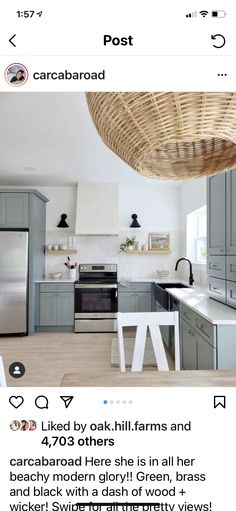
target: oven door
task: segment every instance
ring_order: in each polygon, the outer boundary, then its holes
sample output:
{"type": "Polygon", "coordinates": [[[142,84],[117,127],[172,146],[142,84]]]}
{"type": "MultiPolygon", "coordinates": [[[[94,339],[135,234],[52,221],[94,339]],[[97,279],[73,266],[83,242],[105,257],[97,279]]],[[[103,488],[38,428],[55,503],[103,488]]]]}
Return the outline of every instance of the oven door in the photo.
{"type": "Polygon", "coordinates": [[[118,309],[117,290],[117,285],[107,284],[101,285],[103,284],[75,284],[75,318],[77,319],[89,317],[99,318],[115,318],[118,309]]]}

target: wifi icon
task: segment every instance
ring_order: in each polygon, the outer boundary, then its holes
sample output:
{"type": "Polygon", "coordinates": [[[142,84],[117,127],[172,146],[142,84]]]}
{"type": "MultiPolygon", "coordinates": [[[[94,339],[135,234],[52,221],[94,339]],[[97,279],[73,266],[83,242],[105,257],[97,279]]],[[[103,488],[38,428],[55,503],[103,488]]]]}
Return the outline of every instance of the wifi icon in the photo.
{"type": "Polygon", "coordinates": [[[203,11],[200,11],[200,13],[202,17],[206,17],[207,16],[209,12],[205,10],[201,10],[203,11]]]}

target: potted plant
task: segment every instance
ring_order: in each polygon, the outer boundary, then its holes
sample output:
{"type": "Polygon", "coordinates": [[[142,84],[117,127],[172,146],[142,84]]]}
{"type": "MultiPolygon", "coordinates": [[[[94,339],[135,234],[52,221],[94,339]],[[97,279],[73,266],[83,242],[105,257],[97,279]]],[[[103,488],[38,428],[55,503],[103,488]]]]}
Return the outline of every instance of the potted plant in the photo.
{"type": "Polygon", "coordinates": [[[135,235],[134,237],[128,238],[126,238],[124,242],[120,244],[120,251],[122,252],[126,252],[128,250],[134,250],[135,246],[136,248],[137,241],[135,235]]]}

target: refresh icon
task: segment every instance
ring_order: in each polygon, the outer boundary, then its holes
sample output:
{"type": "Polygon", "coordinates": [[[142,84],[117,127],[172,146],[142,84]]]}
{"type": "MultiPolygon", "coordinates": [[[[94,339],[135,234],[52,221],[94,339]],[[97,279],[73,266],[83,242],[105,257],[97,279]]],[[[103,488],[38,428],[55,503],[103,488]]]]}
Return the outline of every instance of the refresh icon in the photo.
{"type": "Polygon", "coordinates": [[[218,44],[213,44],[213,47],[219,49],[224,47],[226,43],[226,41],[225,37],[221,34],[214,34],[216,35],[211,35],[211,40],[217,41],[216,40],[218,39],[219,40],[218,44]]]}

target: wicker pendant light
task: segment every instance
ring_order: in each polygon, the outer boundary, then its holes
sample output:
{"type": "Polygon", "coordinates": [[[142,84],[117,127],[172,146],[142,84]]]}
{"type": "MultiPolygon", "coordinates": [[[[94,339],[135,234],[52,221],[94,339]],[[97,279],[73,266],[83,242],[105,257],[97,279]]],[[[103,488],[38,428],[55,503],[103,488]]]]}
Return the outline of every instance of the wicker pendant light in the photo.
{"type": "Polygon", "coordinates": [[[236,166],[236,93],[129,93],[91,92],[86,94],[89,108],[92,118],[99,134],[108,147],[130,166],[144,176],[159,179],[191,179],[219,173],[232,168],[236,166]]]}

